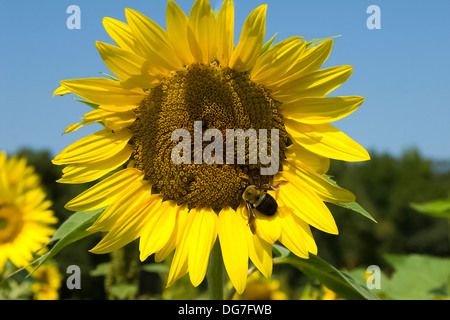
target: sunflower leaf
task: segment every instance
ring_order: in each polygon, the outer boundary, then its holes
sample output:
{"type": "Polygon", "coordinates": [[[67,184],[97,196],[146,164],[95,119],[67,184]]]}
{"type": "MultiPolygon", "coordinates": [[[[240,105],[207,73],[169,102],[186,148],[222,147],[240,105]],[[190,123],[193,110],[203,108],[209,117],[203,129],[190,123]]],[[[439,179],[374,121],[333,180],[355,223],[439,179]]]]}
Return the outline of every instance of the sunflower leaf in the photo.
{"type": "Polygon", "coordinates": [[[107,77],[112,80],[116,81],[120,81],[120,79],[111,75],[107,74],[103,72],[101,72],[99,73],[107,77]]]}
{"type": "Polygon", "coordinates": [[[310,48],[310,47],[318,45],[323,42],[330,39],[334,39],[340,37],[341,37],[341,35],[337,35],[337,36],[330,37],[328,38],[314,39],[310,41],[307,42],[306,47],[306,48],[310,48]]]}
{"type": "Polygon", "coordinates": [[[383,286],[385,295],[390,299],[399,300],[426,300],[442,298],[446,299],[450,297],[450,293],[448,287],[448,282],[450,279],[450,259],[445,257],[440,257],[428,255],[418,254],[399,255],[395,254],[385,254],[383,256],[386,261],[394,270],[389,278],[385,279],[383,286]]]}
{"type": "Polygon", "coordinates": [[[417,211],[421,213],[436,217],[445,218],[450,218],[450,198],[446,199],[441,199],[429,202],[423,203],[411,203],[411,207],[417,211]]]}
{"type": "Polygon", "coordinates": [[[91,102],[79,99],[74,98],[73,100],[83,103],[94,109],[98,109],[99,105],[97,104],[95,104],[91,102]]]}
{"type": "Polygon", "coordinates": [[[365,217],[373,221],[373,222],[377,223],[377,221],[371,216],[369,212],[368,212],[360,205],[356,202],[352,202],[350,203],[336,203],[336,205],[346,208],[359,213],[365,217]]]}
{"type": "Polygon", "coordinates": [[[313,254],[309,253],[309,259],[303,259],[298,257],[291,253],[287,257],[274,259],[274,263],[278,264],[285,263],[289,264],[303,272],[307,276],[312,279],[315,279],[337,294],[342,298],[352,300],[380,300],[377,296],[372,293],[364,286],[360,284],[348,275],[340,271],[321,258],[313,254]]]}
{"type": "Polygon", "coordinates": [[[157,273],[168,274],[170,270],[169,266],[165,264],[159,263],[152,263],[150,264],[146,264],[142,266],[142,271],[153,273],[157,273]]]}
{"type": "Polygon", "coordinates": [[[273,253],[279,258],[283,258],[287,257],[290,253],[290,251],[283,246],[282,245],[274,244],[272,245],[273,253]]]}
{"type": "Polygon", "coordinates": [[[275,35],[263,45],[260,55],[261,55],[267,51],[272,45],[277,35],[277,33],[275,33],[275,35]]]}
{"type": "Polygon", "coordinates": [[[77,212],[73,214],[60,226],[51,239],[49,244],[57,241],[49,251],[32,262],[31,265],[37,264],[32,273],[44,263],[55,255],[65,247],[72,243],[93,234],[85,230],[94,223],[94,222],[103,211],[103,209],[99,209],[91,212],[77,212]]]}
{"type": "MultiPolygon", "coordinates": [[[[365,217],[371,220],[376,223],[378,222],[373,218],[371,214],[364,209],[361,205],[356,202],[352,202],[350,203],[334,203],[334,204],[359,213],[365,217]]],[[[339,186],[330,176],[324,175],[323,177],[329,182],[334,185],[339,187],[339,186]]]]}

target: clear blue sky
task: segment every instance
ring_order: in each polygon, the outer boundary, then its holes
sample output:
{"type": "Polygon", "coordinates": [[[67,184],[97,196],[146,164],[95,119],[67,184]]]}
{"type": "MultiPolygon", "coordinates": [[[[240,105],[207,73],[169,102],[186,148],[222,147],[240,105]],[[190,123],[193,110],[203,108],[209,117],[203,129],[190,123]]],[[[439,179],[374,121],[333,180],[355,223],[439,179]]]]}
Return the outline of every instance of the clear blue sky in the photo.
{"type": "MultiPolygon", "coordinates": [[[[354,65],[354,73],[348,81],[331,95],[361,95],[367,99],[361,108],[348,117],[334,124],[368,149],[399,155],[405,148],[416,147],[428,158],[450,159],[450,106],[448,100],[450,85],[450,0],[421,1],[389,0],[346,0],[342,1],[322,0],[311,1],[285,0],[235,0],[236,18],[235,44],[244,20],[254,7],[264,3],[268,4],[266,40],[278,31],[277,41],[297,34],[309,39],[341,35],[335,42],[332,54],[324,67],[346,64],[354,65]],[[381,30],[369,30],[366,25],[368,5],[377,4],[381,10],[381,30]]],[[[89,109],[68,96],[51,98],[51,94],[59,85],[59,80],[99,76],[99,72],[109,72],[99,56],[95,46],[95,40],[113,43],[102,27],[102,18],[106,16],[125,21],[124,9],[128,7],[140,11],[164,27],[166,0],[69,0],[0,1],[0,148],[12,154],[23,146],[38,150],[46,149],[55,155],[69,144],[99,129],[86,127],[75,133],[62,136],[63,131],[68,124],[77,122],[89,109]],[[73,4],[81,7],[81,30],[70,30],[66,27],[67,7],[73,4]]],[[[188,13],[194,0],[177,0],[178,4],[188,13]]],[[[211,0],[212,8],[219,8],[222,0],[211,0]]]]}

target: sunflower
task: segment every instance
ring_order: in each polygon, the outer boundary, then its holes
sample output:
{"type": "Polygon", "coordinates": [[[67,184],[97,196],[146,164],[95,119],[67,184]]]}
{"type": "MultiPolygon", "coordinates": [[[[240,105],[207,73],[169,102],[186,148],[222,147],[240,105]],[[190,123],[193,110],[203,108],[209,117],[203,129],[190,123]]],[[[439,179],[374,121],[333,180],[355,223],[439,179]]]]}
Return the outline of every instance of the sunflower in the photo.
{"type": "MultiPolygon", "coordinates": [[[[346,81],[354,68],[346,65],[319,70],[331,51],[333,40],[327,40],[313,47],[300,37],[291,37],[272,46],[264,45],[267,5],[258,6],[245,20],[238,44],[234,47],[234,5],[232,1],[225,0],[216,16],[207,0],[196,0],[188,17],[173,0],[167,4],[166,30],[144,15],[131,9],[125,9],[126,23],[110,18],[103,18],[104,27],[117,46],[97,41],[96,46],[105,64],[114,75],[108,78],[88,78],[63,81],[53,95],[76,94],[95,109],[85,115],[82,122],[68,127],[64,132],[71,132],[91,123],[102,123],[103,129],[73,143],[54,158],[54,164],[66,165],[60,183],[82,183],[104,178],[68,203],[65,208],[75,211],[88,211],[108,207],[88,230],[107,234],[91,251],[100,254],[111,252],[138,238],[141,261],[155,253],[155,261],[161,261],[174,251],[168,279],[168,286],[188,272],[193,286],[199,285],[204,279],[211,250],[218,237],[226,270],[238,293],[245,289],[249,258],[265,277],[270,277],[272,270],[272,243],[279,241],[299,257],[305,258],[318,251],[309,226],[333,234],[339,233],[334,220],[324,202],[347,203],[356,200],[352,193],[328,181],[324,176],[329,168],[330,158],[348,161],[368,161],[369,155],[361,146],[329,123],[345,117],[360,106],[364,98],[356,96],[330,97],[325,96],[346,81]],[[278,160],[280,170],[272,175],[260,174],[268,164],[252,160],[249,153],[245,151],[246,163],[175,163],[170,155],[180,141],[171,139],[175,130],[184,129],[193,134],[199,122],[203,131],[214,129],[225,135],[228,129],[278,131],[278,151],[271,154],[272,160],[278,160]],[[243,186],[269,184],[274,181],[288,181],[287,185],[271,194],[278,204],[277,212],[270,217],[255,210],[254,226],[250,227],[248,210],[242,196],[243,186]]],[[[182,153],[188,160],[197,157],[194,140],[192,152],[182,153]]],[[[200,141],[200,152],[209,147],[205,141],[200,141]]],[[[270,155],[271,143],[264,152],[270,155]]]]}
{"type": "MultiPolygon", "coordinates": [[[[63,278],[56,265],[46,263],[32,273],[32,277],[37,281],[32,283],[31,289],[33,293],[33,300],[59,300],[59,295],[58,290],[60,289],[63,278]]],[[[29,272],[33,271],[31,268],[29,272]]]]}
{"type": "Polygon", "coordinates": [[[40,178],[35,172],[33,167],[27,165],[27,160],[24,158],[12,157],[8,160],[5,152],[0,152],[0,273],[8,259],[11,262],[17,267],[23,267],[30,263],[33,258],[33,253],[39,250],[50,240],[50,236],[54,233],[55,229],[49,226],[57,222],[56,218],[50,209],[51,201],[45,199],[46,195],[40,184],[40,178]]]}
{"type": "Polygon", "coordinates": [[[287,300],[288,298],[287,294],[281,289],[281,284],[280,280],[274,279],[270,279],[270,280],[263,278],[259,272],[255,272],[248,276],[247,285],[245,291],[240,295],[234,295],[232,300],[287,300]]]}

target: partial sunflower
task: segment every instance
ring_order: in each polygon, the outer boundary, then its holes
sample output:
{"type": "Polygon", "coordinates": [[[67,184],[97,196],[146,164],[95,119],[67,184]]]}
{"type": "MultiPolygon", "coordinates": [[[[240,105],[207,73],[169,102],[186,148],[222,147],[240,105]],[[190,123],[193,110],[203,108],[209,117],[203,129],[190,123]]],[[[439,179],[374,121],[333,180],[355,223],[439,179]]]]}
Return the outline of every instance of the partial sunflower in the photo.
{"type": "MultiPolygon", "coordinates": [[[[317,248],[309,226],[337,235],[338,230],[331,214],[324,202],[347,203],[356,200],[352,193],[328,182],[324,177],[329,168],[329,158],[350,161],[369,160],[369,155],[361,146],[328,123],[347,116],[361,105],[364,99],[356,96],[324,97],[347,80],[354,69],[350,66],[340,66],[319,70],[331,51],[332,39],[310,48],[301,37],[287,38],[263,52],[266,23],[266,4],[256,8],[244,22],[238,45],[234,47],[234,3],[226,0],[215,17],[208,0],[196,0],[188,17],[175,2],[168,0],[166,20],[167,31],[144,15],[131,9],[125,9],[127,24],[107,17],[103,21],[104,27],[117,46],[100,42],[96,45],[104,62],[117,79],[93,78],[64,80],[54,94],[75,93],[95,109],[86,114],[82,122],[68,127],[65,132],[70,132],[90,123],[102,123],[103,129],[72,144],[55,157],[53,162],[58,165],[67,165],[60,183],[84,183],[108,176],[69,202],[65,208],[75,211],[87,211],[108,207],[89,230],[107,232],[106,236],[91,251],[95,253],[111,252],[140,237],[140,259],[144,260],[153,253],[157,261],[162,261],[175,250],[168,279],[168,286],[188,272],[193,285],[198,286],[204,278],[211,249],[218,236],[227,273],[239,294],[245,289],[249,257],[265,277],[270,277],[272,270],[272,244],[278,240],[299,257],[307,258],[309,253],[317,254],[317,248]],[[192,135],[201,120],[202,130],[217,129],[225,137],[227,129],[279,130],[279,153],[270,155],[280,161],[280,171],[274,175],[261,175],[260,170],[267,165],[258,160],[250,165],[249,152],[245,150],[246,164],[209,163],[173,163],[171,153],[179,141],[172,141],[173,131],[186,128],[192,135]],[[255,210],[254,233],[249,226],[249,214],[242,196],[244,186],[266,184],[280,180],[289,182],[284,188],[272,193],[278,204],[278,211],[270,217],[255,210]]],[[[182,155],[190,159],[196,158],[194,141],[191,153],[182,155]]]]}
{"type": "Polygon", "coordinates": [[[56,266],[52,264],[48,264],[44,264],[36,270],[29,269],[31,273],[33,270],[32,276],[36,281],[32,283],[31,289],[33,293],[33,300],[59,300],[59,291],[63,277],[56,266]]]}
{"type": "Polygon", "coordinates": [[[42,248],[50,239],[55,230],[51,225],[58,222],[52,210],[49,209],[52,203],[46,199],[46,195],[40,184],[40,178],[35,172],[33,167],[27,165],[27,160],[24,158],[12,157],[8,160],[5,152],[0,152],[0,272],[2,271],[7,259],[19,268],[27,265],[33,260],[33,253],[42,248]]]}
{"type": "Polygon", "coordinates": [[[288,296],[281,288],[281,284],[280,280],[274,279],[267,279],[263,278],[259,272],[255,272],[248,276],[247,285],[245,291],[240,295],[234,295],[232,300],[287,300],[288,296]]]}

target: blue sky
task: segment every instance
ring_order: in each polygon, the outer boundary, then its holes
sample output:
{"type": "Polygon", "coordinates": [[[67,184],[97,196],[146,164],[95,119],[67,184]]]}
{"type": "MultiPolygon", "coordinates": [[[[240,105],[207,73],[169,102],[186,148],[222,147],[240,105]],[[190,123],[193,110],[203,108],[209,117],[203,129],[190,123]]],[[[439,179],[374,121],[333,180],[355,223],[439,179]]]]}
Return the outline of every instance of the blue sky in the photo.
{"type": "MultiPolygon", "coordinates": [[[[450,107],[447,97],[450,91],[450,26],[448,22],[450,4],[449,0],[421,1],[392,0],[386,1],[345,0],[341,1],[324,0],[308,1],[280,0],[235,0],[236,18],[235,44],[237,43],[242,25],[247,15],[260,4],[268,3],[266,40],[278,31],[277,42],[297,34],[309,39],[343,35],[335,41],[332,53],[324,67],[348,64],[355,67],[352,77],[330,95],[362,95],[367,99],[358,111],[333,124],[368,149],[399,155],[406,148],[417,147],[426,157],[436,159],[450,159],[450,107]],[[366,25],[368,6],[375,4],[381,8],[381,30],[369,30],[366,25]]],[[[0,149],[13,153],[23,146],[38,150],[48,150],[54,155],[76,140],[98,130],[98,126],[85,127],[74,133],[66,135],[61,134],[67,125],[77,122],[90,108],[72,100],[71,96],[51,97],[52,92],[59,86],[59,80],[100,76],[99,72],[109,72],[95,49],[95,40],[113,43],[102,27],[102,18],[106,16],[125,21],[124,9],[128,7],[140,11],[164,27],[166,0],[69,0],[52,0],[30,1],[1,1],[0,13],[0,149]],[[69,16],[66,12],[69,5],[78,5],[81,10],[81,30],[69,30],[65,24],[69,16]]],[[[178,4],[188,13],[194,0],[177,0],[178,4]]],[[[220,8],[222,0],[211,0],[212,8],[220,8]]]]}

